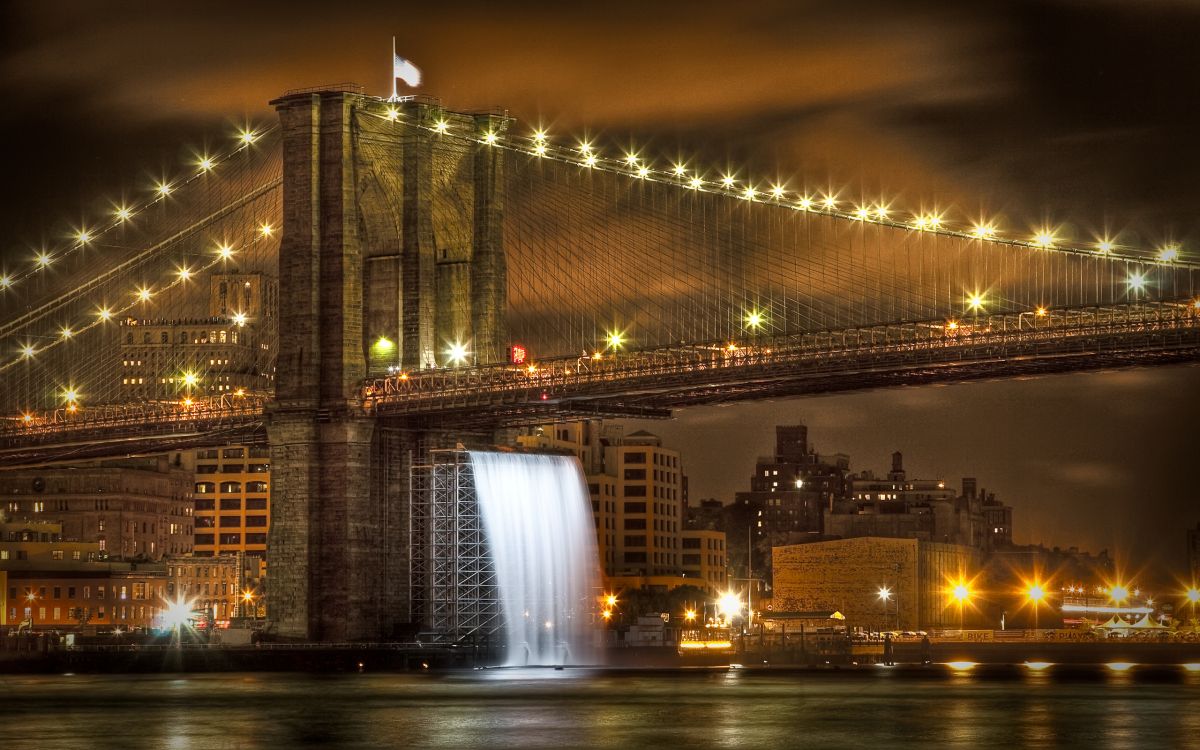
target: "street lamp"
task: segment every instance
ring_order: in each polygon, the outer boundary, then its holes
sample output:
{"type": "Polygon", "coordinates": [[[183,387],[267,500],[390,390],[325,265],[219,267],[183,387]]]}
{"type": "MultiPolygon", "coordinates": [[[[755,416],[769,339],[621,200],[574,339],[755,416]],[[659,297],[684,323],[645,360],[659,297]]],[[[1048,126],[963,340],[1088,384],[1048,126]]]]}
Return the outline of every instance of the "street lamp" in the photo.
{"type": "Polygon", "coordinates": [[[252,618],[252,622],[256,624],[257,616],[257,608],[254,603],[255,596],[251,590],[247,590],[242,593],[243,605],[251,608],[252,618]]]}
{"type": "Polygon", "coordinates": [[[1027,598],[1033,605],[1034,613],[1035,631],[1038,631],[1038,621],[1039,607],[1046,594],[1040,584],[1034,583],[1028,587],[1025,593],[1027,598]]]}
{"type": "Polygon", "coordinates": [[[1119,604],[1125,601],[1129,598],[1129,590],[1123,585],[1118,584],[1112,586],[1109,590],[1109,596],[1113,602],[1119,604]]]}
{"type": "Polygon", "coordinates": [[[1191,610],[1191,618],[1194,629],[1195,627],[1195,613],[1196,605],[1200,600],[1200,588],[1193,586],[1186,591],[1186,597],[1189,603],[1191,610]]]}
{"type": "Polygon", "coordinates": [[[28,619],[31,633],[33,631],[34,623],[34,611],[33,604],[37,596],[31,588],[26,594],[26,598],[29,615],[28,619]]]}
{"type": "Polygon", "coordinates": [[[888,603],[892,597],[892,593],[889,587],[885,586],[881,586],[878,590],[877,595],[882,604],[885,624],[886,624],[888,603]]]}
{"type": "Polygon", "coordinates": [[[960,618],[960,633],[963,629],[964,615],[964,605],[969,602],[972,594],[969,586],[964,580],[960,579],[951,589],[951,597],[957,602],[960,618]]]}

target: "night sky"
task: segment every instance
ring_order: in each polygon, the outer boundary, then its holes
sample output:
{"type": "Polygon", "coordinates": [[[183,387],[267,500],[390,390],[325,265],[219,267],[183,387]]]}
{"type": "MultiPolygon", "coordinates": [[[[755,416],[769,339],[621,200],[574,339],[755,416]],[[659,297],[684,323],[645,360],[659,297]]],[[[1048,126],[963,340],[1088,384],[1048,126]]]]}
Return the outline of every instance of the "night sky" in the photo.
{"type": "MultiPolygon", "coordinates": [[[[1105,232],[1130,245],[1182,241],[1185,254],[1200,252],[1200,148],[1200,7],[1188,2],[846,2],[610,3],[586,8],[560,3],[326,3],[319,12],[297,3],[202,3],[179,9],[168,3],[6,3],[0,17],[0,126],[5,132],[2,262],[11,267],[124,192],[131,195],[179,167],[190,149],[221,146],[239,124],[271,120],[266,101],[287,89],[354,80],[387,95],[391,38],[426,73],[423,90],[453,108],[505,107],[518,118],[565,136],[583,133],[637,145],[665,161],[683,154],[800,188],[836,185],[847,198],[887,199],[898,210],[936,207],[964,220],[984,217],[1017,234],[1045,224],[1083,242],[1105,232]]],[[[1015,507],[1017,540],[1110,549],[1134,572],[1152,563],[1183,572],[1185,527],[1200,521],[1193,464],[1200,420],[1200,368],[1179,367],[887,391],[685,411],[673,422],[649,425],[684,452],[694,500],[746,488],[756,455],[770,452],[774,424],[804,420],[820,451],[851,453],[853,468],[885,471],[891,450],[904,450],[911,476],[972,477],[1015,507]]]]}

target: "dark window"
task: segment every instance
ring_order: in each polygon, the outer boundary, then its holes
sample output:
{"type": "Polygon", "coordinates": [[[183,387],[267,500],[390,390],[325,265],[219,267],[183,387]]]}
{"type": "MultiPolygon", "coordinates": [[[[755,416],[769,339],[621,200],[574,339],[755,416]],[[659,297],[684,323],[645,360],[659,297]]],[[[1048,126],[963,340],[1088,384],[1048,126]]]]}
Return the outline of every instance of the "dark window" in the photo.
{"type": "Polygon", "coordinates": [[[169,335],[167,331],[162,331],[160,337],[160,343],[165,344],[169,343],[169,335]]]}
{"type": "Polygon", "coordinates": [[[624,480],[646,480],[646,469],[632,469],[626,468],[624,471],[624,480]]]}
{"type": "Polygon", "coordinates": [[[646,546],[646,535],[636,535],[634,536],[624,536],[624,543],[626,547],[642,547],[646,546]]]}
{"type": "Polygon", "coordinates": [[[194,526],[197,528],[212,528],[214,525],[214,517],[210,516],[197,516],[194,520],[194,526]]]}
{"type": "Polygon", "coordinates": [[[214,534],[196,534],[194,537],[194,543],[197,545],[212,545],[214,542],[214,534]]]}
{"type": "Polygon", "coordinates": [[[224,515],[220,517],[220,527],[239,527],[242,525],[240,516],[232,516],[224,515]]]}
{"type": "Polygon", "coordinates": [[[268,516],[256,516],[247,516],[245,520],[245,527],[267,527],[268,516]]]}
{"type": "Polygon", "coordinates": [[[701,554],[682,554],[682,565],[691,565],[700,566],[701,554]]]}
{"type": "Polygon", "coordinates": [[[589,493],[593,495],[600,495],[600,489],[599,484],[595,483],[589,483],[588,486],[589,493]]]}
{"type": "Polygon", "coordinates": [[[646,485],[632,485],[624,487],[624,497],[646,497],[646,485]]]}
{"type": "Polygon", "coordinates": [[[626,552],[624,555],[624,562],[628,564],[635,564],[639,563],[644,564],[647,560],[647,556],[645,552],[626,552]]]}
{"type": "Polygon", "coordinates": [[[246,536],[246,545],[265,545],[267,542],[267,535],[264,533],[248,533],[246,536]]]}
{"type": "Polygon", "coordinates": [[[246,483],[246,493],[266,493],[268,490],[268,486],[266,482],[260,481],[252,481],[246,483]]]}
{"type": "Polygon", "coordinates": [[[241,534],[237,533],[226,533],[220,535],[220,544],[225,545],[236,545],[241,543],[241,534]]]}
{"type": "Polygon", "coordinates": [[[646,464],[646,454],[643,452],[631,452],[625,454],[625,463],[632,464],[646,464]]]}
{"type": "Polygon", "coordinates": [[[245,506],[247,510],[266,510],[268,506],[268,500],[265,498],[247,498],[245,502],[245,506]]]}
{"type": "Polygon", "coordinates": [[[643,514],[646,513],[646,502],[626,502],[624,505],[624,512],[628,514],[631,513],[639,513],[643,514]]]}
{"type": "Polygon", "coordinates": [[[221,457],[226,458],[243,458],[244,454],[244,448],[225,448],[221,457]]]}
{"type": "Polygon", "coordinates": [[[220,505],[221,510],[239,510],[241,507],[241,500],[238,498],[221,498],[220,505]]]}
{"type": "Polygon", "coordinates": [[[217,473],[217,465],[213,464],[201,464],[196,467],[195,474],[210,474],[217,473]]]}
{"type": "Polygon", "coordinates": [[[199,498],[195,500],[195,510],[200,511],[209,511],[215,509],[215,501],[210,498],[199,498]]]}
{"type": "Polygon", "coordinates": [[[683,537],[681,546],[685,549],[699,549],[701,546],[701,539],[697,537],[683,537]]]}
{"type": "Polygon", "coordinates": [[[243,473],[244,469],[243,465],[222,465],[221,469],[222,473],[231,474],[238,474],[243,473]]]}
{"type": "Polygon", "coordinates": [[[624,519],[624,530],[645,530],[647,527],[645,518],[636,519],[632,518],[624,519]]]}

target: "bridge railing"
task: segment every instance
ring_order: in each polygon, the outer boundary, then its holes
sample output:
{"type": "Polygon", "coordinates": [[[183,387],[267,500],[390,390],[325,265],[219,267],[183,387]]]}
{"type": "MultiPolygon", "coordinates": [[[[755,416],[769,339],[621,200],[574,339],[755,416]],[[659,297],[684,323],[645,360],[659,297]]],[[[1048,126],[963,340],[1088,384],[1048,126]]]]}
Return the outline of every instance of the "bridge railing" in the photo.
{"type": "Polygon", "coordinates": [[[0,423],[0,437],[17,436],[36,438],[41,435],[55,435],[74,430],[92,430],[142,424],[211,424],[234,418],[241,418],[263,414],[269,395],[260,393],[238,395],[232,393],[193,399],[186,403],[181,401],[136,403],[65,407],[46,412],[32,412],[9,418],[0,423]]]}
{"type": "Polygon", "coordinates": [[[834,368],[847,359],[869,350],[877,359],[900,353],[911,360],[916,355],[954,348],[982,350],[1012,346],[1058,345],[1067,338],[1096,335],[1151,333],[1198,326],[1200,311],[1190,302],[1161,302],[1038,313],[1034,312],[969,318],[959,321],[926,321],[778,337],[752,336],[739,343],[712,342],[642,351],[554,358],[524,367],[508,365],[445,369],[399,374],[370,381],[364,386],[363,397],[366,408],[405,412],[444,406],[447,401],[490,393],[542,391],[540,398],[548,400],[564,392],[614,390],[631,387],[632,382],[688,374],[749,368],[767,368],[789,362],[803,361],[810,369],[834,368]]]}

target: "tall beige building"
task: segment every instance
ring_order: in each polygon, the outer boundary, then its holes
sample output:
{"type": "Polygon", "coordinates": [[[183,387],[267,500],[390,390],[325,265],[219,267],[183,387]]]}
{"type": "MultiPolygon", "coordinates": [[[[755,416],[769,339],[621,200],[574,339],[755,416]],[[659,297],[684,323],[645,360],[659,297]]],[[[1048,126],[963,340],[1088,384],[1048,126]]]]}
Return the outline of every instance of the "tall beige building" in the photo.
{"type": "Polygon", "coordinates": [[[687,500],[686,483],[679,452],[663,446],[660,438],[643,430],[626,434],[618,427],[602,425],[598,420],[547,425],[517,439],[522,447],[570,452],[580,460],[586,474],[596,528],[598,550],[604,574],[612,587],[647,586],[666,588],[689,584],[716,590],[724,588],[726,577],[725,533],[721,532],[683,530],[683,518],[687,500]]]}

